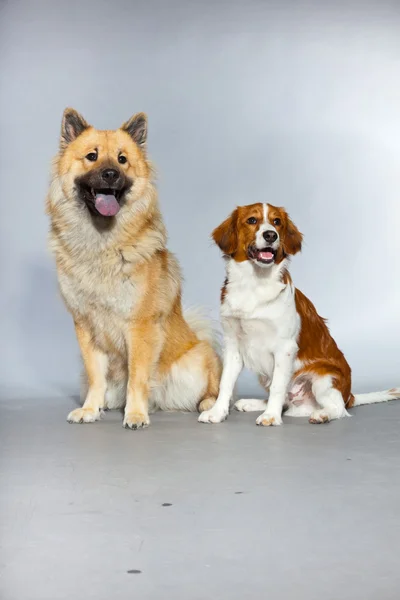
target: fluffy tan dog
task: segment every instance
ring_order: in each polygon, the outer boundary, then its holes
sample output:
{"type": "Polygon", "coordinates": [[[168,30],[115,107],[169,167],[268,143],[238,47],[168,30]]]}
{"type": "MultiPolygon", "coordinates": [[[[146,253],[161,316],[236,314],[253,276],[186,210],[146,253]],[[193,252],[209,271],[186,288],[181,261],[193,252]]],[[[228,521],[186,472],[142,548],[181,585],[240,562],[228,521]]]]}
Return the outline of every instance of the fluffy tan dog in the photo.
{"type": "Polygon", "coordinates": [[[117,131],[102,131],[94,129],[74,109],[67,109],[63,116],[59,152],[54,161],[51,183],[47,201],[47,212],[51,219],[50,246],[56,261],[60,289],[66,305],[72,315],[85,369],[83,386],[84,405],[68,414],[68,422],[89,423],[99,419],[103,409],[125,407],[124,426],[133,429],[149,426],[149,413],[158,409],[169,410],[203,411],[212,407],[218,394],[221,367],[219,358],[213,347],[213,335],[210,325],[195,313],[183,316],[181,302],[181,277],[178,262],[166,248],[167,238],[152,179],[152,170],[146,154],[147,119],[144,113],[136,114],[117,131]]]}

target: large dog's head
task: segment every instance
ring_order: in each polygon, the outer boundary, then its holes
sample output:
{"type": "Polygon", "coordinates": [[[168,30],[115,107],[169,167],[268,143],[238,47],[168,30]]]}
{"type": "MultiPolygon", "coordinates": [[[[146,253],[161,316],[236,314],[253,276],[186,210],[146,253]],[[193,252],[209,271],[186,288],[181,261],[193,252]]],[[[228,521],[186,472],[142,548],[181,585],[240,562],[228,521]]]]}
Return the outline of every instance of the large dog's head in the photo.
{"type": "Polygon", "coordinates": [[[122,207],[130,205],[141,196],[150,177],[150,167],[146,157],[147,118],[144,113],[138,113],[116,130],[112,131],[97,130],[88,124],[82,116],[75,110],[69,108],[64,111],[61,130],[60,149],[57,164],[58,175],[65,196],[68,202],[76,202],[85,207],[90,215],[98,221],[106,221],[113,220],[122,207]]]}
{"type": "Polygon", "coordinates": [[[285,209],[267,204],[257,203],[252,205],[237,207],[230,216],[213,231],[212,236],[215,242],[226,256],[230,256],[238,262],[248,260],[261,267],[269,267],[276,263],[280,263],[287,255],[293,255],[301,250],[303,236],[291,220],[285,209]]]}

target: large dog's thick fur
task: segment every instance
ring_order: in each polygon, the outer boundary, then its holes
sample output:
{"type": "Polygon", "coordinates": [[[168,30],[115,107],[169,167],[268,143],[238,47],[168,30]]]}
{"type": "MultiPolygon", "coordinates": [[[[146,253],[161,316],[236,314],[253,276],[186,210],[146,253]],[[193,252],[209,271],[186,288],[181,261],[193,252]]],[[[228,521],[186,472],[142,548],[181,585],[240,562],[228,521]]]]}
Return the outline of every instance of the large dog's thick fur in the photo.
{"type": "Polygon", "coordinates": [[[63,117],[59,152],[54,161],[50,188],[47,200],[47,212],[51,219],[50,246],[56,261],[60,289],[67,307],[72,315],[85,369],[83,381],[84,407],[73,410],[68,417],[69,422],[92,422],[99,419],[103,409],[125,406],[124,426],[134,429],[149,425],[149,412],[159,409],[195,411],[211,408],[218,393],[221,366],[219,358],[213,347],[210,324],[195,315],[183,316],[181,304],[181,276],[177,261],[166,248],[166,232],[158,205],[156,190],[152,182],[152,170],[146,154],[147,119],[143,113],[136,115],[116,131],[100,131],[93,128],[74,110],[67,108],[63,117]]]}

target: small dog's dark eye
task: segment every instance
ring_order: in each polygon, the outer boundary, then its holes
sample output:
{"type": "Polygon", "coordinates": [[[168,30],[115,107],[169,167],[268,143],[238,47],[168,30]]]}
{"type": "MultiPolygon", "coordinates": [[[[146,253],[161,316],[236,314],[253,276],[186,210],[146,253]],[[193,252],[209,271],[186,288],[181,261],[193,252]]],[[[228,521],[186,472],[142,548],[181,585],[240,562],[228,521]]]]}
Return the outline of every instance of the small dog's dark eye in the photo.
{"type": "Polygon", "coordinates": [[[257,218],[253,217],[251,217],[247,219],[247,223],[250,224],[256,224],[257,222],[257,218]]]}
{"type": "Polygon", "coordinates": [[[86,155],[86,159],[92,162],[95,162],[97,159],[97,152],[91,152],[86,155]]]}
{"type": "Polygon", "coordinates": [[[277,226],[281,225],[281,219],[277,218],[276,217],[273,221],[273,225],[277,226]]]}
{"type": "Polygon", "coordinates": [[[127,162],[127,158],[123,155],[120,155],[118,158],[118,162],[121,164],[125,164],[127,162]]]}

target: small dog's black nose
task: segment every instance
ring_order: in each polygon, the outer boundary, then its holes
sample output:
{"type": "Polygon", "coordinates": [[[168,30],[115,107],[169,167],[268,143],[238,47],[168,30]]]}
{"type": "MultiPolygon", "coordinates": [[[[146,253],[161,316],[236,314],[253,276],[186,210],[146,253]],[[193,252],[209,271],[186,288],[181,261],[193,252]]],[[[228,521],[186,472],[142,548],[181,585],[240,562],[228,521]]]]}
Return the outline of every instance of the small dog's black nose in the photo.
{"type": "Polygon", "coordinates": [[[102,172],[102,178],[108,183],[114,183],[118,178],[119,174],[117,170],[109,168],[110,169],[104,169],[102,172]]]}
{"type": "Polygon", "coordinates": [[[277,233],[271,230],[270,230],[263,232],[263,237],[267,243],[271,244],[276,241],[278,237],[277,233]]]}

